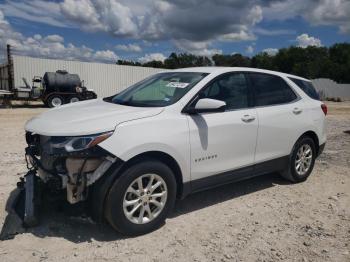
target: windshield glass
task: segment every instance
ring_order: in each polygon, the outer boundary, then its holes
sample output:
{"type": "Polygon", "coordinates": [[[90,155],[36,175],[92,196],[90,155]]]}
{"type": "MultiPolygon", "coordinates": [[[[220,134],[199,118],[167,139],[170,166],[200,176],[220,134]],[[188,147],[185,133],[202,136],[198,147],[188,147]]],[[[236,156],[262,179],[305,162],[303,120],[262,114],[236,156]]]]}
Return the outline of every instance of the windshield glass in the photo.
{"type": "Polygon", "coordinates": [[[117,104],[140,107],[162,107],[170,105],[176,102],[184,96],[188,91],[208,74],[196,72],[167,72],[165,73],[160,73],[152,76],[138,83],[137,83],[118,94],[108,99],[109,101],[117,104]]]}

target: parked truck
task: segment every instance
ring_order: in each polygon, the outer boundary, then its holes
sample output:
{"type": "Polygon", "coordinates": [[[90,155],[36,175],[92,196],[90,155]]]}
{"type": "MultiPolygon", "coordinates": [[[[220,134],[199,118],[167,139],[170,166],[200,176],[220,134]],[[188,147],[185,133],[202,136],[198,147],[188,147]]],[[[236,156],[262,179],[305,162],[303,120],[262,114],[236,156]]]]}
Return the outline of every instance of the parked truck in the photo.
{"type": "Polygon", "coordinates": [[[32,81],[32,85],[29,84],[26,78],[23,78],[23,81],[26,87],[19,88],[15,88],[14,93],[14,97],[22,99],[41,99],[46,106],[51,107],[57,107],[67,103],[70,103],[97,98],[97,95],[91,90],[87,89],[84,85],[84,81],[81,81],[79,75],[75,74],[71,74],[64,70],[59,70],[55,72],[46,72],[43,77],[35,76],[32,81]]]}

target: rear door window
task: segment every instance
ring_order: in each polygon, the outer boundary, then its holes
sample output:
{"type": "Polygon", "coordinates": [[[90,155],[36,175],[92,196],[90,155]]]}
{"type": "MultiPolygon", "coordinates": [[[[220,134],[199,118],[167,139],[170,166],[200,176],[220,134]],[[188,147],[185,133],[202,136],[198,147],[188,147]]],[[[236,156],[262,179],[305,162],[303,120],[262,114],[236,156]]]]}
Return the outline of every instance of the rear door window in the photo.
{"type": "Polygon", "coordinates": [[[257,73],[249,73],[249,75],[254,92],[255,96],[255,106],[265,106],[282,104],[289,103],[297,99],[297,96],[287,83],[280,77],[275,75],[268,74],[262,73],[257,73]]]}
{"type": "Polygon", "coordinates": [[[288,77],[290,80],[294,82],[297,86],[303,90],[305,94],[306,94],[311,98],[316,100],[320,100],[320,99],[319,95],[310,81],[306,81],[290,77],[288,77]]]}

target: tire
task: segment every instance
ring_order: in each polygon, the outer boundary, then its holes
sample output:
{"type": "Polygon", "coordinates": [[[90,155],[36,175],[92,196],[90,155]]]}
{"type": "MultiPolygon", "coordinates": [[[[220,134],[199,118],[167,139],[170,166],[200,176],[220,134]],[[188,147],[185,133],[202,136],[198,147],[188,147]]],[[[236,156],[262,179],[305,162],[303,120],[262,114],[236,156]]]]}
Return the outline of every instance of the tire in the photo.
{"type": "Polygon", "coordinates": [[[68,103],[73,103],[81,101],[79,100],[81,99],[77,96],[70,96],[68,100],[68,103]]]}
{"type": "Polygon", "coordinates": [[[52,95],[47,99],[47,103],[50,108],[58,107],[64,104],[64,100],[62,96],[56,95],[52,95]]]}
{"type": "Polygon", "coordinates": [[[316,157],[316,150],[315,143],[313,139],[307,136],[300,138],[295,144],[289,158],[289,164],[286,170],[284,170],[281,174],[284,178],[294,183],[302,182],[307,180],[311,173],[313,169],[316,157]],[[299,157],[305,154],[303,158],[299,157]]]}
{"type": "Polygon", "coordinates": [[[174,205],[176,197],[176,181],[173,172],[167,165],[155,160],[148,159],[141,162],[136,163],[124,171],[119,178],[115,181],[110,190],[106,199],[105,211],[106,219],[114,229],[125,235],[133,236],[145,234],[155,230],[162,226],[168,214],[172,209],[174,205]],[[149,182],[153,175],[152,185],[160,184],[159,186],[148,192],[146,188],[150,189],[149,182]],[[145,189],[143,195],[140,194],[139,183],[140,177],[142,182],[142,188],[145,189]],[[159,203],[163,204],[159,208],[159,203]],[[126,203],[135,203],[131,205],[126,203]],[[156,201],[158,204],[154,205],[156,201]]]}
{"type": "Polygon", "coordinates": [[[96,93],[95,93],[92,91],[86,91],[85,96],[84,100],[85,99],[88,100],[92,99],[96,99],[97,97],[96,93]]]}

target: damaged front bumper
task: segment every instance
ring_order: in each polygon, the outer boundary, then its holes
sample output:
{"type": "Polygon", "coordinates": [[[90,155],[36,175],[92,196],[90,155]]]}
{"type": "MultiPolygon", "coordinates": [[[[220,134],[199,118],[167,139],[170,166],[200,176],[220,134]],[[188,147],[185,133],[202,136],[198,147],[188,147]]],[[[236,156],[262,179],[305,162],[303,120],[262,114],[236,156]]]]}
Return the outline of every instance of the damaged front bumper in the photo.
{"type": "Polygon", "coordinates": [[[25,176],[17,184],[17,189],[13,200],[10,207],[17,216],[22,220],[25,227],[31,227],[37,225],[39,220],[39,211],[42,199],[47,197],[55,199],[55,195],[57,198],[70,204],[74,204],[88,200],[90,187],[104,175],[116,161],[118,159],[97,146],[91,149],[78,152],[69,153],[61,152],[44,152],[42,142],[48,138],[40,138],[35,141],[30,140],[26,149],[26,156],[27,166],[29,170],[25,176]]]}
{"type": "Polygon", "coordinates": [[[17,189],[14,193],[14,195],[9,208],[22,220],[25,227],[31,227],[37,225],[39,221],[38,218],[38,211],[40,204],[40,187],[38,182],[38,178],[35,170],[29,170],[22,180],[17,183],[17,189]]]}

